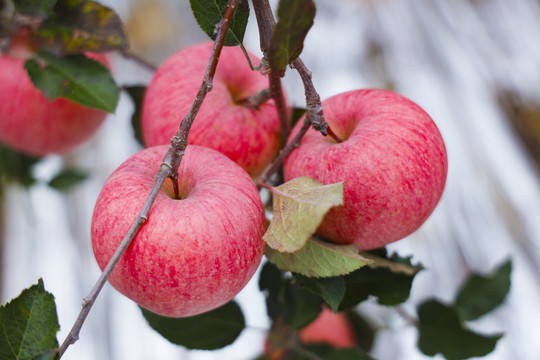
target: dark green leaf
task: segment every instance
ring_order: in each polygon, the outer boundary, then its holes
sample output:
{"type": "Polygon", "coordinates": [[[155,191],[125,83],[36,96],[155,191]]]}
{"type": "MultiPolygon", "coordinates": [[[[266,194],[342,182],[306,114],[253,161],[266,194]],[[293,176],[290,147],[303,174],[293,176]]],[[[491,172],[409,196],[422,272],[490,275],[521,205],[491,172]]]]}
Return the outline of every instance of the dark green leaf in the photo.
{"type": "Polygon", "coordinates": [[[285,291],[285,305],[286,303],[285,319],[286,323],[296,330],[303,328],[317,318],[322,309],[322,300],[320,297],[305,289],[301,288],[299,284],[295,282],[288,282],[285,291]]]}
{"type": "Polygon", "coordinates": [[[87,178],[87,174],[81,170],[73,169],[64,169],[58,174],[49,182],[49,186],[56,189],[60,191],[68,191],[78,184],[83,181],[87,178]]]}
{"type": "Polygon", "coordinates": [[[502,303],[506,296],[510,288],[511,282],[510,276],[512,268],[512,261],[508,260],[486,277],[479,274],[471,274],[465,282],[460,290],[456,299],[455,305],[464,320],[474,320],[486,314],[494,309],[502,303]]]}
{"type": "Polygon", "coordinates": [[[357,312],[353,310],[349,310],[345,312],[345,313],[353,329],[358,346],[362,349],[366,351],[370,351],[375,337],[376,330],[372,324],[371,324],[363,317],[357,312]]]}
{"type": "Polygon", "coordinates": [[[170,318],[155,314],[145,309],[141,309],[144,316],[151,327],[172,343],[183,346],[189,349],[214,350],[224,347],[234,342],[245,327],[244,317],[241,309],[233,300],[219,308],[206,313],[191,317],[185,318],[170,318]]]}
{"type": "Polygon", "coordinates": [[[299,275],[295,275],[301,287],[305,288],[322,297],[325,302],[333,311],[337,311],[338,307],[344,296],[345,292],[345,282],[342,277],[322,278],[310,278],[299,275]]]}
{"type": "Polygon", "coordinates": [[[118,15],[111,9],[91,0],[58,0],[54,10],[54,15],[43,22],[35,32],[36,40],[41,48],[57,55],[78,54],[86,51],[97,52],[103,52],[115,50],[126,50],[129,46],[126,33],[122,22],[118,15]]]}
{"type": "Polygon", "coordinates": [[[52,10],[57,0],[13,0],[17,13],[24,15],[41,19],[47,18],[52,12],[52,10]]]}
{"type": "Polygon", "coordinates": [[[299,329],[305,326],[315,319],[322,309],[322,300],[320,296],[302,287],[299,282],[289,274],[281,272],[272,263],[266,262],[262,269],[259,281],[259,288],[265,294],[268,316],[274,320],[281,318],[294,329],[299,329]]]}
{"type": "Polygon", "coordinates": [[[35,164],[40,161],[40,158],[22,154],[0,144],[0,178],[19,182],[27,187],[35,183],[35,179],[32,173],[32,169],[35,164]]]}
{"type": "Polygon", "coordinates": [[[23,291],[20,296],[0,308],[0,359],[4,360],[41,359],[49,359],[54,358],[55,350],[59,347],[56,337],[59,327],[54,296],[45,291],[41,278],[37,284],[23,291]]]}
{"type": "MultiPolygon", "coordinates": [[[[215,41],[217,33],[216,26],[221,20],[227,6],[228,0],[190,0],[192,11],[201,29],[207,33],[213,41],[214,39],[215,41]]],[[[247,0],[241,0],[237,8],[225,39],[224,46],[234,46],[242,44],[249,16],[249,6],[247,0]]]]}
{"type": "Polygon", "coordinates": [[[303,49],[304,40],[313,23],[316,11],[316,7],[313,0],[280,0],[278,10],[278,20],[272,36],[268,53],[270,65],[273,70],[283,74],[287,65],[292,62],[299,56],[303,49]]]}
{"type": "Polygon", "coordinates": [[[430,300],[420,305],[418,309],[419,333],[418,347],[425,354],[429,356],[433,356],[439,353],[449,360],[456,360],[483,356],[491,352],[502,335],[486,336],[475,333],[465,328],[459,318],[457,311],[453,308],[445,305],[435,300],[430,300]]]}
{"type": "Polygon", "coordinates": [[[259,283],[259,288],[265,296],[266,300],[267,313],[270,318],[274,320],[280,316],[284,312],[280,303],[280,296],[282,285],[282,274],[280,270],[269,262],[266,262],[263,266],[260,274],[259,283]]]}
{"type": "Polygon", "coordinates": [[[394,306],[407,300],[409,296],[414,277],[421,267],[412,267],[405,263],[410,263],[410,259],[403,259],[396,256],[383,262],[379,261],[378,265],[370,266],[366,266],[344,277],[346,286],[346,290],[344,298],[340,306],[340,310],[348,309],[367,299],[370,295],[376,297],[381,305],[394,306]],[[409,269],[417,269],[409,273],[409,269]],[[396,266],[389,265],[393,262],[396,266]]]}
{"type": "Polygon", "coordinates": [[[146,90],[146,86],[129,86],[124,88],[128,93],[133,101],[134,107],[134,111],[131,119],[133,131],[138,142],[143,146],[145,146],[142,132],[141,121],[142,106],[144,95],[146,90]]]}
{"type": "Polygon", "coordinates": [[[45,51],[39,51],[36,56],[25,63],[25,67],[32,81],[36,87],[43,91],[46,97],[51,100],[60,97],[65,97],[84,106],[91,107],[109,112],[114,112],[119,98],[119,89],[116,85],[109,71],[103,64],[82,55],[75,55],[63,57],[57,57],[45,51]]]}

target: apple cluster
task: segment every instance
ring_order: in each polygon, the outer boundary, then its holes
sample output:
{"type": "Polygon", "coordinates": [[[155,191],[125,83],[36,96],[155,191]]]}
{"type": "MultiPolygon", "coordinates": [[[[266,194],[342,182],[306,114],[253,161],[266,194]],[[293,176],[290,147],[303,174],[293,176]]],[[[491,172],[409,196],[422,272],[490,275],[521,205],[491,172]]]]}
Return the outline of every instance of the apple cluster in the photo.
{"type": "MultiPolygon", "coordinates": [[[[148,220],[142,227],[111,275],[110,282],[119,291],[146,309],[165,316],[186,317],[211,310],[229,301],[244,287],[260,264],[265,246],[262,238],[266,229],[264,209],[254,181],[276,157],[281,143],[278,112],[272,100],[253,107],[248,101],[251,96],[268,87],[267,76],[251,69],[243,51],[237,47],[225,47],[222,51],[212,87],[198,113],[188,137],[189,143],[179,169],[178,184],[181,198],[176,198],[170,180],[165,183],[150,212],[148,220]]],[[[433,211],[443,193],[447,172],[447,154],[441,134],[428,114],[412,101],[394,92],[375,89],[361,89],[336,95],[322,102],[325,120],[341,142],[310,129],[284,161],[283,170],[285,181],[307,175],[324,184],[344,182],[344,205],[334,208],[326,215],[317,232],[321,238],[340,244],[354,244],[361,250],[374,249],[408,236],[420,227],[433,211]]],[[[146,148],[125,161],[107,180],[95,205],[91,229],[94,254],[100,267],[104,268],[132,224],[148,195],[168,144],[191,105],[204,75],[213,44],[206,41],[181,50],[160,65],[148,87],[143,101],[142,128],[146,148]]],[[[8,52],[0,57],[0,94],[5,99],[0,106],[0,141],[18,150],[37,155],[66,152],[92,135],[106,116],[103,112],[86,108],[64,99],[49,101],[30,83],[22,64],[35,50],[30,42],[23,38],[14,40],[8,52]]],[[[301,119],[290,134],[289,143],[300,129],[301,119]]],[[[249,54],[252,64],[260,60],[249,54]]]]}

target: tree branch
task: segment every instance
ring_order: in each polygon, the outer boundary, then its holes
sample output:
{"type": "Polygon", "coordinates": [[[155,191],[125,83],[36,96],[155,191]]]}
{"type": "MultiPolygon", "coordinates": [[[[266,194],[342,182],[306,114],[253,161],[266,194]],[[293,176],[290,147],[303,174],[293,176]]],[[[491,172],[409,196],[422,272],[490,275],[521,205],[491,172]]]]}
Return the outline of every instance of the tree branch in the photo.
{"type": "MultiPolygon", "coordinates": [[[[260,178],[259,183],[263,183],[269,180],[270,177],[280,169],[282,163],[291,151],[296,147],[311,125],[314,129],[319,131],[324,135],[330,135],[337,142],[343,142],[329,127],[324,118],[323,110],[320,98],[315,88],[311,78],[311,73],[299,57],[293,63],[294,68],[296,69],[300,76],[304,85],[306,101],[306,114],[303,126],[292,141],[282,148],[282,149],[271,165],[260,178]]],[[[253,6],[257,21],[259,30],[261,50],[266,55],[276,23],[275,19],[272,13],[268,0],[252,0],[253,6]]],[[[282,145],[286,144],[286,140],[290,129],[290,122],[287,115],[286,126],[282,120],[282,129],[287,135],[282,137],[284,140],[282,145]]],[[[271,80],[270,87],[272,91],[272,76],[276,76],[280,82],[279,75],[273,73],[270,68],[270,78],[271,80]]],[[[269,63],[263,58],[262,65],[269,63]]]]}
{"type": "Polygon", "coordinates": [[[147,219],[151,208],[166,178],[176,179],[179,166],[183,157],[187,142],[188,135],[196,115],[206,95],[212,89],[212,82],[217,66],[219,58],[230,23],[238,4],[239,0],[229,0],[226,10],[220,23],[216,25],[217,34],[212,53],[202,84],[189,112],[181,122],[179,131],[173,137],[170,145],[164,157],[151,192],[138,217],[134,222],[122,241],[91,291],[84,299],[81,311],[70,332],[62,344],[58,352],[60,358],[69,346],[77,341],[79,337],[80,330],[97,297],[120,259],[141,227],[147,219]]]}

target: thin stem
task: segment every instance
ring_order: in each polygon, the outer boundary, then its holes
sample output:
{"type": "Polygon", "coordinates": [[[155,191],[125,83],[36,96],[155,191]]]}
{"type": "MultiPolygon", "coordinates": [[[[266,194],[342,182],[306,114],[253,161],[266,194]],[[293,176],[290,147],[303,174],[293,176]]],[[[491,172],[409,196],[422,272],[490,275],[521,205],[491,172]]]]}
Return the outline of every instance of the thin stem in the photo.
{"type": "Polygon", "coordinates": [[[295,136],[285,147],[281,149],[278,155],[274,160],[270,167],[262,174],[258,183],[262,184],[268,181],[272,175],[278,171],[285,158],[289,155],[292,150],[299,145],[300,141],[305,134],[309,130],[311,123],[305,118],[302,128],[299,131],[295,136]]]}
{"type": "MultiPolygon", "coordinates": [[[[286,118],[281,114],[282,130],[287,136],[283,136],[282,149],[271,165],[261,177],[259,183],[267,182],[273,174],[279,171],[282,163],[291,151],[296,147],[311,125],[316,130],[320,132],[325,136],[329,134],[337,142],[344,141],[332,131],[328,129],[328,124],[324,118],[323,110],[320,98],[315,88],[311,78],[311,73],[299,57],[292,64],[299,74],[304,85],[306,100],[306,115],[304,123],[301,129],[292,141],[285,145],[288,135],[290,122],[288,119],[288,112],[286,118]]],[[[268,0],[252,0],[253,7],[256,17],[259,29],[261,50],[266,54],[269,49],[272,35],[276,22],[271,10],[268,0]]],[[[278,76],[270,71],[271,85],[270,87],[272,91],[272,76],[278,76]]],[[[268,64],[264,57],[261,65],[268,64]]],[[[273,99],[281,98],[278,96],[273,99]]]]}
{"type": "Polygon", "coordinates": [[[151,208],[166,178],[177,179],[178,168],[182,160],[187,143],[187,139],[191,126],[207,92],[212,89],[212,82],[228,28],[238,4],[239,0],[230,0],[221,21],[216,27],[218,31],[207,70],[199,91],[188,113],[180,125],[180,129],[173,137],[170,145],[164,157],[152,189],[138,217],[134,222],[117,249],[89,294],[84,298],[81,311],[70,332],[62,344],[58,352],[60,358],[69,346],[77,341],[79,337],[80,330],[97,297],[120,259],[141,227],[147,219],[151,208]]]}
{"type": "Polygon", "coordinates": [[[329,136],[333,138],[336,142],[341,143],[344,141],[336,134],[334,132],[328,124],[327,131],[329,136]]]}
{"type": "Polygon", "coordinates": [[[263,89],[256,92],[256,93],[249,96],[238,101],[238,103],[239,103],[246,107],[257,110],[260,106],[268,101],[271,97],[270,93],[270,89],[266,88],[268,89],[263,89]]]}
{"type": "MultiPolygon", "coordinates": [[[[270,69],[269,76],[269,84],[271,95],[275,102],[278,112],[281,128],[281,133],[282,147],[285,145],[291,129],[290,120],[290,116],[282,87],[281,76],[270,69]]],[[[269,4],[268,0],[253,0],[253,5],[256,16],[259,29],[261,50],[266,54],[270,44],[272,34],[275,27],[276,23],[269,4]]],[[[264,73],[268,71],[265,67],[268,63],[264,57],[261,63],[261,71],[264,73]]]]}
{"type": "Polygon", "coordinates": [[[269,80],[271,97],[273,98],[277,108],[280,121],[281,135],[281,146],[283,147],[286,143],[291,130],[290,118],[286,100],[283,91],[282,87],[281,78],[278,74],[272,71],[269,75],[269,80]]]}
{"type": "Polygon", "coordinates": [[[398,313],[407,323],[416,327],[420,326],[419,325],[417,319],[415,318],[406,311],[403,307],[404,306],[396,306],[395,308],[398,313]]]}
{"type": "Polygon", "coordinates": [[[157,69],[157,67],[153,64],[140,57],[140,56],[133,53],[128,50],[123,50],[125,51],[120,51],[120,54],[125,58],[134,61],[154,73],[157,69]]]}

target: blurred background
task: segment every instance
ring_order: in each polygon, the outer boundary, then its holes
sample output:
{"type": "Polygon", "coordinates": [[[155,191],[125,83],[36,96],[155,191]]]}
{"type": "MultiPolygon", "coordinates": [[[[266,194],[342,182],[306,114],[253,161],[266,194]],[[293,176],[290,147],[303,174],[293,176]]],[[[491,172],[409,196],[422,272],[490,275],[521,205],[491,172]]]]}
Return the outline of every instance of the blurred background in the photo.
{"type": "MultiPolygon", "coordinates": [[[[495,311],[470,325],[483,334],[504,333],[495,350],[486,359],[539,360],[540,356],[537,325],[540,320],[540,143],[540,2],[536,0],[319,0],[315,23],[306,40],[302,58],[313,73],[313,80],[322,98],[352,89],[373,87],[393,89],[418,103],[434,118],[446,142],[449,159],[448,181],[441,203],[426,224],[413,235],[388,247],[403,256],[411,255],[426,267],[415,279],[410,300],[404,307],[413,314],[416,304],[433,296],[443,301],[452,299],[468,271],[487,273],[510,257],[513,261],[512,288],[506,302],[495,311]]],[[[58,338],[63,341],[79,312],[82,299],[89,291],[100,273],[91,250],[89,231],[93,205],[106,178],[124,160],[139,149],[131,127],[132,101],[123,93],[115,115],[111,115],[93,140],[64,157],[50,156],[37,166],[35,175],[45,183],[65,164],[75,164],[92,175],[66,196],[40,183],[28,190],[16,185],[9,186],[4,193],[2,232],[1,302],[6,302],[42,277],[47,290],[55,294],[61,328],[58,338]]],[[[67,350],[64,360],[253,359],[260,353],[269,324],[262,295],[257,288],[257,275],[237,298],[245,312],[247,328],[233,345],[215,352],[189,351],[170,344],[147,326],[136,305],[106,285],[81,332],[79,341],[67,350]]],[[[180,48],[208,39],[192,17],[188,1],[158,0],[107,0],[102,3],[115,9],[125,22],[134,52],[157,66],[180,48]]],[[[381,328],[372,350],[373,356],[381,360],[405,360],[428,359],[416,350],[417,331],[407,325],[395,311],[366,301],[359,309],[381,328]]],[[[145,85],[151,80],[152,72],[119,56],[114,56],[113,69],[117,82],[122,85],[145,85]]],[[[284,80],[290,102],[296,106],[304,106],[304,91],[296,73],[289,71],[284,80]]],[[[260,54],[255,19],[252,15],[244,43],[249,50],[260,54]]]]}

